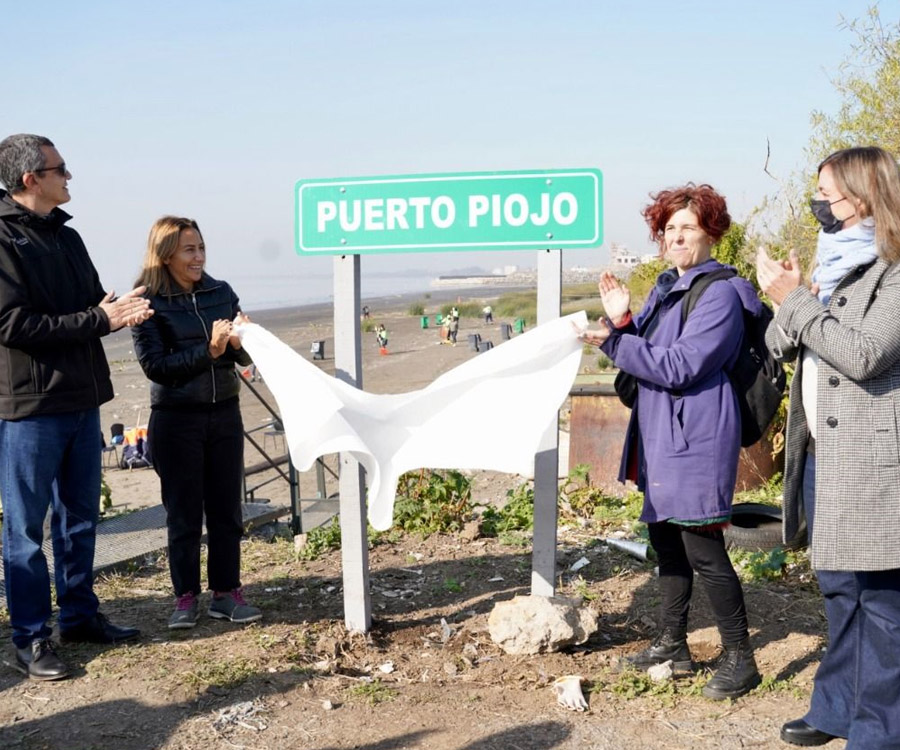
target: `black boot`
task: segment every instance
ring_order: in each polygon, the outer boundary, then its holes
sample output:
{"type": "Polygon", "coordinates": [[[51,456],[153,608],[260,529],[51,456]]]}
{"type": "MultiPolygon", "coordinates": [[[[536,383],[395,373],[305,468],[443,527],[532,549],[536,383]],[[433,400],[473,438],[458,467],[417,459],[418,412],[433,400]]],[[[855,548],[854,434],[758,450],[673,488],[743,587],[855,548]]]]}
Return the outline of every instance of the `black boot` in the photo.
{"type": "Polygon", "coordinates": [[[686,640],[686,631],[667,627],[659,633],[648,648],[632,656],[626,657],[626,661],[637,669],[644,670],[667,661],[673,661],[673,671],[689,671],[693,668],[689,649],[686,640]]]}
{"type": "Polygon", "coordinates": [[[725,652],[719,667],[715,674],[703,689],[702,693],[705,697],[715,700],[722,700],[739,697],[746,694],[760,684],[761,679],[748,638],[736,644],[725,645],[725,652]]]}

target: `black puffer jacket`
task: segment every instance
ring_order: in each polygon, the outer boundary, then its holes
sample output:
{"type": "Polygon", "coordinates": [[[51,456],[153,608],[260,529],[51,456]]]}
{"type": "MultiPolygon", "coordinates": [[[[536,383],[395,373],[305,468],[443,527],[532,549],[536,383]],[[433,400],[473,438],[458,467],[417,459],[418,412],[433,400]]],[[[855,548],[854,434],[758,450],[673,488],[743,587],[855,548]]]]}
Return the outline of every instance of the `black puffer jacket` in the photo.
{"type": "Polygon", "coordinates": [[[155,314],[139,326],[132,328],[135,351],[144,372],[151,381],[151,407],[156,408],[195,408],[213,405],[239,396],[240,381],[234,367],[235,363],[246,365],[252,361],[244,349],[236,350],[229,344],[224,354],[216,360],[211,357],[208,349],[213,323],[220,319],[232,320],[240,310],[238,298],[226,282],[216,280],[204,273],[193,292],[179,292],[171,295],[159,294],[149,299],[155,314]]]}
{"type": "Polygon", "coordinates": [[[34,415],[62,413],[94,408],[114,397],[109,370],[100,338],[110,332],[109,318],[97,305],[105,295],[95,268],[78,233],[64,224],[72,217],[57,207],[46,218],[29,211],[0,190],[0,419],[15,420],[34,415]]]}

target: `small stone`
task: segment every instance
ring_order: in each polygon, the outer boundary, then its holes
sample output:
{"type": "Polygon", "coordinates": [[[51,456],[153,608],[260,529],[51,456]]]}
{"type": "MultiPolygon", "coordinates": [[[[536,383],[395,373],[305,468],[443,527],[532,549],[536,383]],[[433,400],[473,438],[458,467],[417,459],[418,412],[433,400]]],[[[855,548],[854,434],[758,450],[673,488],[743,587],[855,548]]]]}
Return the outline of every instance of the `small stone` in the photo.
{"type": "Polygon", "coordinates": [[[334,705],[332,701],[327,699],[322,702],[322,708],[327,711],[330,711],[334,709],[334,705]]]}

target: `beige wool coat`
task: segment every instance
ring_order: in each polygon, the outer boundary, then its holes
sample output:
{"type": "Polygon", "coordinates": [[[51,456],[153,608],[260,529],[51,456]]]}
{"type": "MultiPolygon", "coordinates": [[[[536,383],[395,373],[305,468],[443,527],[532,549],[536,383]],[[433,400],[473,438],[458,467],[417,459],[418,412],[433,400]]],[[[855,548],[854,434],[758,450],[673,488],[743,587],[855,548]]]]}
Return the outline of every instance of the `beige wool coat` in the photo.
{"type": "Polygon", "coordinates": [[[786,439],[783,515],[785,541],[794,538],[803,522],[802,481],[809,432],[802,403],[800,354],[805,346],[819,356],[817,381],[815,525],[812,543],[812,566],[822,570],[869,571],[900,568],[900,316],[900,266],[880,259],[849,272],[840,282],[825,307],[805,286],[794,290],[785,299],[766,333],[766,340],[776,358],[798,362],[791,384],[786,439]]]}

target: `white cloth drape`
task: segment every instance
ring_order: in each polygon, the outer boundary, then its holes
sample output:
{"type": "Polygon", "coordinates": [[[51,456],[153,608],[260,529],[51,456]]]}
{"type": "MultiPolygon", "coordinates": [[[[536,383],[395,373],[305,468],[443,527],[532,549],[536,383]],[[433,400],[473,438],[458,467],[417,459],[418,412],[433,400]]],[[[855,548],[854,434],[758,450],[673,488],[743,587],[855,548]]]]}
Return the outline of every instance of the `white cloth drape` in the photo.
{"type": "Polygon", "coordinates": [[[235,329],[278,403],[292,460],[300,471],[308,470],[320,455],[348,451],[365,467],[368,477],[368,516],[373,527],[381,531],[391,527],[397,479],[406,471],[417,468],[484,469],[531,475],[536,450],[543,434],[569,392],[580,363],[583,343],[577,336],[588,326],[584,311],[546,323],[477,356],[439,377],[426,388],[408,393],[380,395],[367,393],[325,374],[258,324],[236,324],[235,329]]]}

